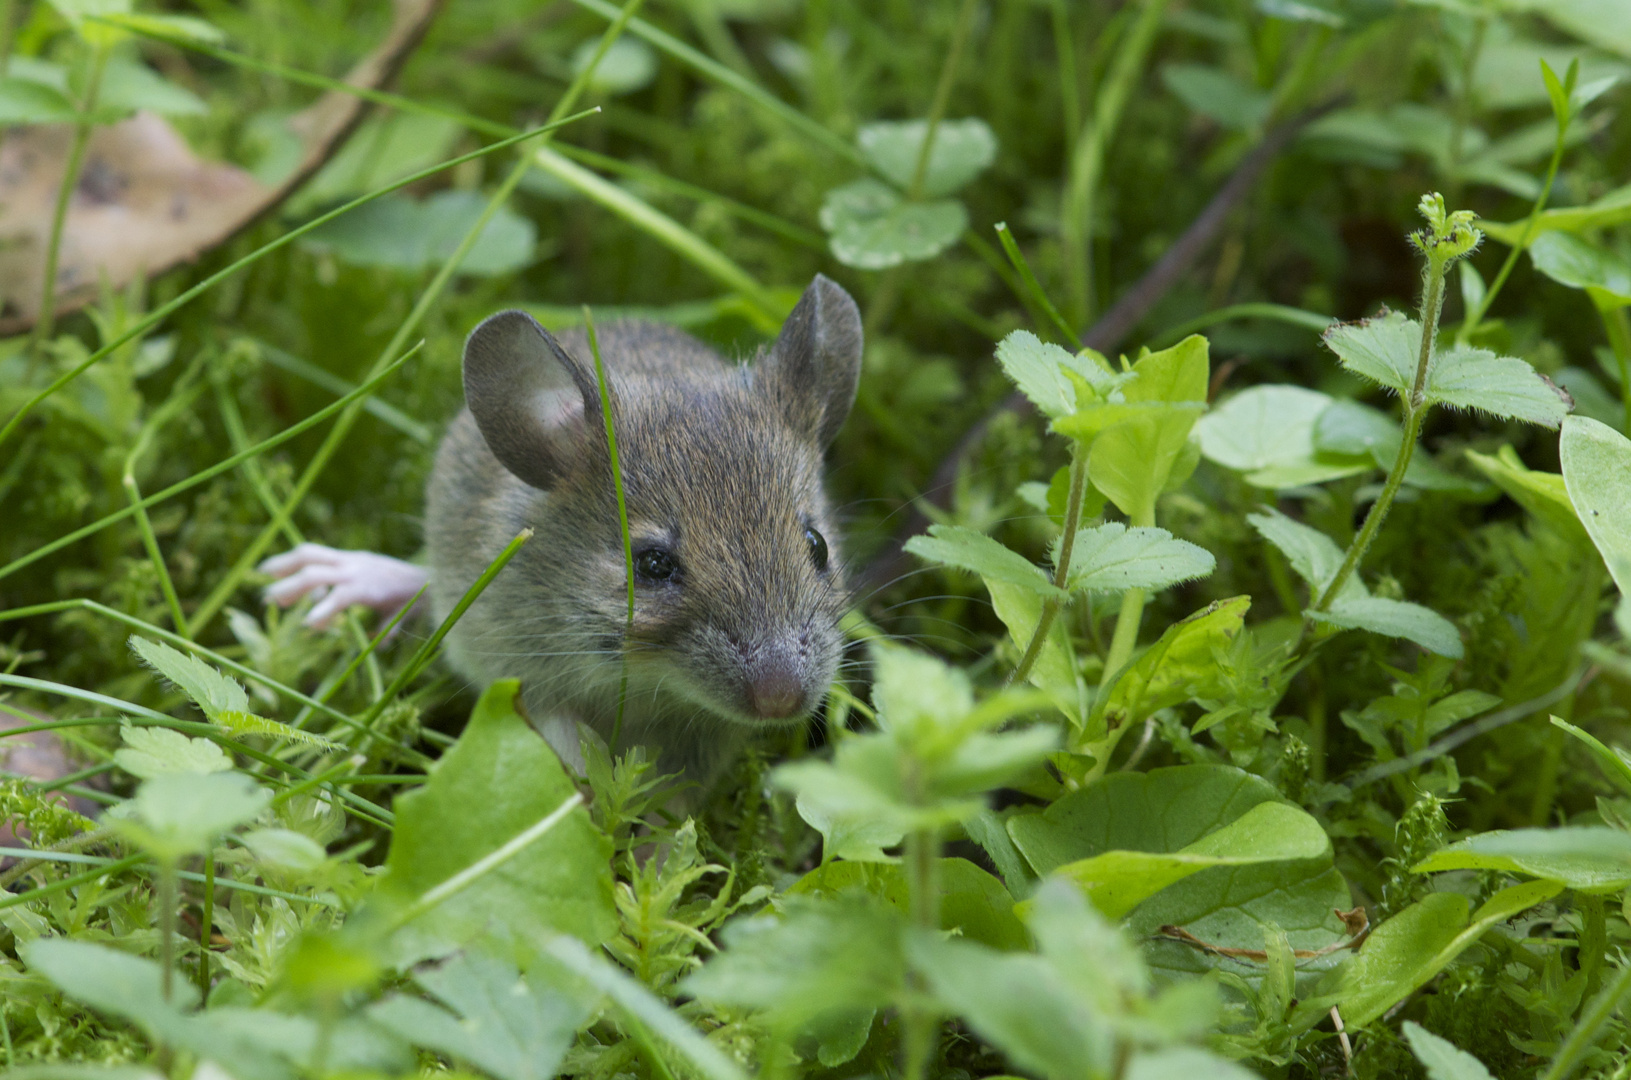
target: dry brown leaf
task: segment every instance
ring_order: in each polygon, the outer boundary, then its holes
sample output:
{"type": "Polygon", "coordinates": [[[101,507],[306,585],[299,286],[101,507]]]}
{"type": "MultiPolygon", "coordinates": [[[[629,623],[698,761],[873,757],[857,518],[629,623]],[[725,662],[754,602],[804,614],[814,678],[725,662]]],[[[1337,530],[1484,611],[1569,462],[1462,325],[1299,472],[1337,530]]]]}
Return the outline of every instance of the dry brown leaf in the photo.
{"type": "MultiPolygon", "coordinates": [[[[364,117],[368,103],[343,91],[331,91],[287,122],[304,146],[300,164],[278,186],[263,185],[239,167],[200,160],[166,121],[146,112],[94,132],[90,138],[80,179],[70,202],[59,259],[56,308],[59,315],[94,301],[105,283],[116,290],[139,276],[155,276],[193,259],[225,241],[281,203],[329,160],[364,117]]],[[[0,147],[0,336],[27,330],[37,320],[43,291],[41,279],[53,210],[72,136],[71,125],[43,125],[11,132],[0,147]]],[[[381,88],[397,74],[446,0],[395,0],[393,25],[378,47],[352,69],[345,81],[360,87],[381,88]]]]}

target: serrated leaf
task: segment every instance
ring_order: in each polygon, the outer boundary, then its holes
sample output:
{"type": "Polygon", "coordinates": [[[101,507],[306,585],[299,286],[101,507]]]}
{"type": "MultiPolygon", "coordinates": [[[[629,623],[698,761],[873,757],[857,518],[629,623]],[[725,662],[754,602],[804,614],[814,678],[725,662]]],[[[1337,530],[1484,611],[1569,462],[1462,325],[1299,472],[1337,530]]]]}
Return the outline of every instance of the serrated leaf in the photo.
{"type": "Polygon", "coordinates": [[[1569,403],[1558,389],[1542,377],[1525,361],[1511,357],[1501,357],[1487,350],[1465,346],[1454,346],[1435,354],[1424,387],[1425,400],[1458,408],[1473,409],[1499,416],[1557,428],[1569,411],[1569,403]]]}
{"type": "Polygon", "coordinates": [[[836,858],[852,862],[894,863],[900,860],[885,853],[882,848],[898,846],[904,838],[904,831],[890,822],[856,817],[840,813],[827,801],[800,794],[796,801],[796,807],[802,819],[823,836],[822,857],[824,863],[836,858]]]}
{"type": "Polygon", "coordinates": [[[1055,418],[1070,414],[1078,407],[1075,386],[1065,372],[1065,365],[1072,359],[1071,355],[1059,346],[1043,342],[1030,332],[1021,330],[1008,334],[997,346],[996,357],[1004,372],[1044,415],[1055,418]]]}
{"type": "Polygon", "coordinates": [[[143,780],[170,774],[203,774],[228,771],[233,767],[232,759],[215,743],[205,738],[193,738],[164,727],[125,725],[120,732],[125,746],[114,753],[115,763],[126,772],[143,780]]]}
{"type": "Polygon", "coordinates": [[[820,222],[829,235],[832,252],[842,264],[862,269],[883,269],[910,261],[922,261],[933,257],[956,242],[968,225],[967,212],[962,203],[951,199],[908,203],[893,189],[876,180],[862,179],[829,191],[820,212],[820,222]]]}
{"type": "Polygon", "coordinates": [[[1421,343],[1421,325],[1397,312],[1388,312],[1374,318],[1357,322],[1335,324],[1324,332],[1323,341],[1337,355],[1345,368],[1401,394],[1408,394],[1413,385],[1421,343]]]}
{"type": "Polygon", "coordinates": [[[1476,1057],[1458,1048],[1450,1042],[1428,1031],[1413,1021],[1406,1020],[1401,1027],[1413,1053],[1426,1069],[1429,1080],[1493,1080],[1489,1071],[1476,1057]]]}
{"type": "Polygon", "coordinates": [[[1175,538],[1163,528],[1130,528],[1120,523],[1113,522],[1077,531],[1066,584],[1067,590],[1111,592],[1132,589],[1161,590],[1179,582],[1207,576],[1216,568],[1216,561],[1210,553],[1194,544],[1175,538]]]}
{"type": "Polygon", "coordinates": [[[928,560],[974,572],[986,579],[1004,582],[1032,590],[1044,596],[1064,596],[1063,592],[1053,586],[1046,573],[1036,565],[987,535],[963,526],[930,525],[928,535],[910,538],[904,550],[928,560]]]}
{"type": "Polygon", "coordinates": [[[144,781],[127,805],[128,810],[113,822],[114,829],[168,862],[207,849],[218,836],[257,817],[270,801],[271,793],[238,772],[205,773],[164,773],[144,781]]]}
{"type": "MultiPolygon", "coordinates": [[[[922,194],[930,199],[945,196],[961,188],[991,165],[997,154],[997,140],[989,126],[980,118],[944,120],[937,126],[922,184],[922,194]]],[[[878,122],[863,126],[857,134],[857,145],[870,164],[905,192],[910,188],[927,129],[924,119],[898,122],[878,122]]]]}
{"type": "Polygon", "coordinates": [[[1170,707],[1203,695],[1217,669],[1216,655],[1227,648],[1241,629],[1252,599],[1243,596],[1215,602],[1168,627],[1154,645],[1149,646],[1116,682],[1105,712],[1123,725],[1140,723],[1160,709],[1170,707]]]}
{"type": "Polygon", "coordinates": [[[333,751],[343,751],[345,747],[323,736],[251,713],[232,710],[216,713],[211,719],[218,725],[230,731],[235,735],[257,735],[277,739],[284,739],[333,751]]]}
{"type": "Polygon", "coordinates": [[[1631,482],[1631,440],[1603,423],[1581,417],[1571,417],[1564,421],[1560,444],[1563,480],[1570,500],[1584,528],[1597,547],[1622,594],[1631,598],[1631,482]]]}
{"type": "Polygon", "coordinates": [[[1458,659],[1464,655],[1463,644],[1454,624],[1432,610],[1417,604],[1371,596],[1353,595],[1346,590],[1323,612],[1310,611],[1308,615],[1316,621],[1344,628],[1361,629],[1391,637],[1409,640],[1437,654],[1458,659]]]}
{"type": "Polygon", "coordinates": [[[133,635],[129,640],[130,647],[146,665],[188,696],[211,721],[221,712],[250,712],[248,698],[242,686],[195,656],[183,653],[163,643],[133,635]]]}

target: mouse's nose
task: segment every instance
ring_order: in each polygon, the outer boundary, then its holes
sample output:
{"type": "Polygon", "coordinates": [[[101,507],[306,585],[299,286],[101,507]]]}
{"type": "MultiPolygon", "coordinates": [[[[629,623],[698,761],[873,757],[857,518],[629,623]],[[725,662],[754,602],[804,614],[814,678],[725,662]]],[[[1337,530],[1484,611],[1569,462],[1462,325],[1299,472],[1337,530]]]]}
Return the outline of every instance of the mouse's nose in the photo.
{"type": "Polygon", "coordinates": [[[763,644],[746,657],[748,699],[754,713],[763,719],[786,719],[804,711],[805,693],[798,650],[787,642],[763,644]]]}

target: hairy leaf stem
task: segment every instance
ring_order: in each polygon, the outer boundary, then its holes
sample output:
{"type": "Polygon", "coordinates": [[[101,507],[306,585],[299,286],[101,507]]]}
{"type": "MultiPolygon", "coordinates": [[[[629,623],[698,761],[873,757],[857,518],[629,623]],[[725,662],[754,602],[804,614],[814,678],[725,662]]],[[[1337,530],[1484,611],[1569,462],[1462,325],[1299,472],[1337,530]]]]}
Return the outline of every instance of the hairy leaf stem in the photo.
{"type": "MultiPolygon", "coordinates": [[[[1076,535],[1079,527],[1087,480],[1087,452],[1083,442],[1073,441],[1072,458],[1067,502],[1059,551],[1053,581],[1056,588],[1064,590],[1067,578],[1076,535]]],[[[1010,679],[1010,683],[1021,683],[1028,677],[1038,658],[1062,604],[1062,598],[1049,597],[1044,600],[1037,627],[1019,664],[1010,679]]]]}
{"type": "Polygon", "coordinates": [[[1425,383],[1432,361],[1443,302],[1446,273],[1450,263],[1467,252],[1451,245],[1449,250],[1441,250],[1437,224],[1423,232],[1419,245],[1426,256],[1420,342],[1417,367],[1409,396],[1404,402],[1405,422],[1400,448],[1380,494],[1367,513],[1364,523],[1348,549],[1342,564],[1312,606],[1312,612],[1325,612],[1358,568],[1380,529],[1402,484],[1419,439],[1425,417],[1430,407],[1425,398],[1425,383]]]}

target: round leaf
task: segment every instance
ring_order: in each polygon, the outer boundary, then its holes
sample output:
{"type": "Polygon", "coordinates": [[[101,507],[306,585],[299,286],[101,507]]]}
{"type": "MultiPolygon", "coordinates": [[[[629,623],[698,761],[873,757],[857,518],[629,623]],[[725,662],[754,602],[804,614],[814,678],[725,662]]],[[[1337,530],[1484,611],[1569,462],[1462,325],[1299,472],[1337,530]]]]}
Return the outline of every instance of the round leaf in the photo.
{"type": "Polygon", "coordinates": [[[833,255],[846,265],[863,269],[881,269],[907,262],[928,260],[956,242],[967,226],[967,212],[959,201],[946,199],[921,203],[905,203],[893,189],[875,180],[863,179],[830,191],[820,212],[820,222],[829,234],[833,255]]]}

